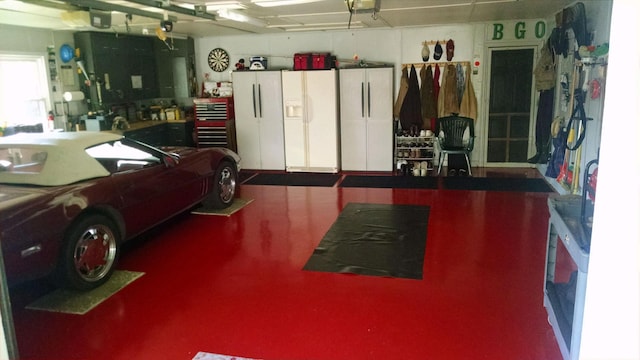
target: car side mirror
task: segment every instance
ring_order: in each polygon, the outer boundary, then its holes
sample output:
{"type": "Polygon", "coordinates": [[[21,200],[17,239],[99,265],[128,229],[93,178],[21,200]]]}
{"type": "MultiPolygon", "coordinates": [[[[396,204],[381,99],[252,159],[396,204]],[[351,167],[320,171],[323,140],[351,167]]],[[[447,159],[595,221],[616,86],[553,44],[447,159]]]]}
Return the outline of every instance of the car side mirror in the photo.
{"type": "Polygon", "coordinates": [[[166,155],[164,158],[164,162],[166,167],[175,167],[178,163],[178,159],[170,155],[166,155]]]}

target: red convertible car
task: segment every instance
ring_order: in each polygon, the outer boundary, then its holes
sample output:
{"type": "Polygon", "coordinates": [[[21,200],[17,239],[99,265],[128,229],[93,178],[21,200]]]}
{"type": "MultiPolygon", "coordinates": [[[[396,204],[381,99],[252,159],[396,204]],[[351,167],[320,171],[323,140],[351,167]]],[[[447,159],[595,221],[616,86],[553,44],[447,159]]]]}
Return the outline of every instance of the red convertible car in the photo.
{"type": "Polygon", "coordinates": [[[109,132],[60,132],[56,133],[26,133],[0,138],[0,241],[9,285],[49,275],[59,286],[84,290],[95,288],[109,279],[118,260],[121,243],[164,221],[201,203],[209,207],[224,208],[233,203],[241,158],[233,151],[222,148],[154,147],[109,132]]]}

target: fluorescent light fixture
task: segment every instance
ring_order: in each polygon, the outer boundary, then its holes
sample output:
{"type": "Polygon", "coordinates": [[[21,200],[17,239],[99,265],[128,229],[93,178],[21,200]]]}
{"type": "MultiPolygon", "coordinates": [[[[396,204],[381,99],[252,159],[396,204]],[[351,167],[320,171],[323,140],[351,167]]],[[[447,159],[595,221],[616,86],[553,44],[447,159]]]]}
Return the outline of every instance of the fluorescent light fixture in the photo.
{"type": "MultiPolygon", "coordinates": [[[[225,9],[229,10],[232,9],[236,10],[245,9],[246,6],[237,1],[216,1],[214,2],[205,2],[204,6],[208,12],[217,12],[218,10],[225,9]]],[[[196,6],[190,5],[192,9],[196,6]]]]}
{"type": "MultiPolygon", "coordinates": [[[[284,29],[288,28],[295,29],[305,29],[312,28],[316,29],[323,28],[329,28],[334,29],[345,28],[350,24],[347,22],[332,22],[328,23],[324,23],[302,24],[292,24],[270,25],[265,26],[268,28],[280,28],[284,29]]],[[[350,23],[353,26],[360,27],[364,26],[361,21],[354,21],[350,23]]]]}
{"type": "Polygon", "coordinates": [[[271,7],[284,6],[297,5],[311,3],[321,1],[319,0],[251,0],[252,3],[258,6],[265,7],[271,7]]]}
{"type": "MultiPolygon", "coordinates": [[[[347,30],[346,26],[328,26],[326,27],[323,26],[319,27],[309,27],[287,28],[283,29],[287,32],[295,32],[312,31],[333,30],[347,30]]],[[[355,26],[351,25],[350,29],[359,28],[363,28],[364,26],[363,25],[355,26]]]]}
{"type": "Polygon", "coordinates": [[[256,26],[264,27],[266,24],[266,22],[256,18],[251,17],[241,13],[234,11],[225,9],[221,9],[216,12],[220,18],[228,19],[233,21],[247,23],[256,26]]]}
{"type": "Polygon", "coordinates": [[[349,4],[353,4],[353,11],[358,12],[380,12],[380,6],[381,0],[345,0],[349,4]],[[353,3],[350,2],[353,1],[353,3]]]}

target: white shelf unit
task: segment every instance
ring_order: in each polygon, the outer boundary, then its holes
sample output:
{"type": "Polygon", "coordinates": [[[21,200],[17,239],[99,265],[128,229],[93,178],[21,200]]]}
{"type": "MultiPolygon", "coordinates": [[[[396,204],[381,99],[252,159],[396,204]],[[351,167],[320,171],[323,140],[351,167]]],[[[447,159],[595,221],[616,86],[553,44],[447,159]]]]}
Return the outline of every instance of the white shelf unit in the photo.
{"type": "Polygon", "coordinates": [[[406,162],[409,168],[415,168],[419,164],[421,169],[423,168],[423,164],[427,164],[427,174],[431,172],[434,168],[435,150],[435,139],[434,135],[418,136],[410,136],[396,135],[395,140],[396,145],[394,157],[396,166],[396,170],[400,170],[402,163],[406,162]]]}
{"type": "Polygon", "coordinates": [[[543,303],[563,357],[566,360],[578,360],[579,356],[589,258],[589,239],[582,227],[580,220],[581,200],[580,196],[567,195],[556,198],[548,198],[548,204],[550,215],[549,222],[543,303]]]}

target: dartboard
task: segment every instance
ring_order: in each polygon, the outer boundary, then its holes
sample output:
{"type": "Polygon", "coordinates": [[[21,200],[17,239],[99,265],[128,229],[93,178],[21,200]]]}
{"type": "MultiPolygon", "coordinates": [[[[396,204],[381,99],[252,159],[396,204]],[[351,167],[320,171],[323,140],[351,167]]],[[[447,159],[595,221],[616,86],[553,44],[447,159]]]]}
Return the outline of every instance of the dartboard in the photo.
{"type": "Polygon", "coordinates": [[[209,53],[208,58],[208,63],[211,69],[217,72],[221,72],[227,69],[229,65],[229,56],[227,52],[223,49],[219,48],[215,48],[209,53]]]}

